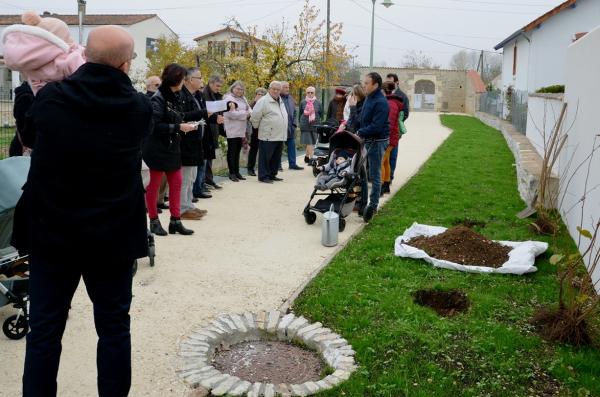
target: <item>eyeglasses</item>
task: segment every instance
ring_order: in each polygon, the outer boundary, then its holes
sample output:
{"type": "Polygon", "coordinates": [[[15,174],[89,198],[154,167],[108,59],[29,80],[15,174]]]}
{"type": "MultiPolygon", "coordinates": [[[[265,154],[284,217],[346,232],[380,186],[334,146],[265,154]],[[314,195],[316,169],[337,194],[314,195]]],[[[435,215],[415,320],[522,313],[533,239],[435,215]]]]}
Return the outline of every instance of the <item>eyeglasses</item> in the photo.
{"type": "Polygon", "coordinates": [[[191,79],[203,80],[202,79],[202,77],[200,77],[192,76],[191,79]]]}

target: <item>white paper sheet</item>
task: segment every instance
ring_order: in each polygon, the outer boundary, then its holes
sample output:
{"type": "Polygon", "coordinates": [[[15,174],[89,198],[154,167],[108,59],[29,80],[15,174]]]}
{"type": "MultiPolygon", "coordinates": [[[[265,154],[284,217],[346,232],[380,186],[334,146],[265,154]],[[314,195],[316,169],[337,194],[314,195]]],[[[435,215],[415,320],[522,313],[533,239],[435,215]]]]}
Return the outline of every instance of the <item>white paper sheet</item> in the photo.
{"type": "Polygon", "coordinates": [[[225,111],[227,108],[227,101],[225,100],[221,100],[217,101],[206,101],[206,109],[208,113],[214,113],[222,111],[225,111]]]}

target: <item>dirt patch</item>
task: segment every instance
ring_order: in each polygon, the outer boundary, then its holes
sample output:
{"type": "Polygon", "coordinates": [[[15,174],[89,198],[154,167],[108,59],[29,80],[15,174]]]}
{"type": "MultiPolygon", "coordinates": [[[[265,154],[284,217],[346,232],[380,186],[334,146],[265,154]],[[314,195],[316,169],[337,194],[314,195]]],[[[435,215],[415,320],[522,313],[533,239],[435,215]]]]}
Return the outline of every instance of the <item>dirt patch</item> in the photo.
{"type": "Polygon", "coordinates": [[[543,214],[538,214],[537,219],[529,225],[531,230],[536,233],[540,235],[547,235],[554,236],[558,233],[559,229],[558,223],[554,220],[548,215],[541,213],[543,214]]]}
{"type": "Polygon", "coordinates": [[[478,265],[497,268],[502,266],[508,259],[508,254],[512,248],[507,247],[488,239],[480,234],[473,231],[465,226],[461,225],[448,229],[442,233],[435,236],[427,237],[421,236],[411,239],[406,243],[412,246],[424,250],[430,256],[434,258],[446,260],[465,265],[478,265]]]}
{"type": "Polygon", "coordinates": [[[218,351],[215,357],[214,367],[223,373],[229,374],[251,382],[264,382],[276,384],[284,383],[291,384],[299,384],[309,381],[317,381],[321,379],[321,373],[324,366],[321,359],[316,353],[285,342],[276,342],[259,341],[255,342],[245,342],[231,346],[229,350],[218,351]]]}
{"type": "Polygon", "coordinates": [[[541,307],[537,310],[532,320],[532,323],[541,337],[546,340],[561,343],[566,343],[575,346],[588,346],[593,343],[593,339],[589,332],[588,325],[585,320],[578,320],[581,314],[579,311],[574,311],[566,309],[550,308],[541,307]]]}
{"type": "Polygon", "coordinates": [[[470,304],[466,294],[461,291],[457,290],[442,291],[436,290],[419,290],[414,293],[413,292],[414,302],[422,306],[426,306],[432,308],[439,314],[443,316],[451,316],[459,312],[463,312],[467,310],[470,304]]]}

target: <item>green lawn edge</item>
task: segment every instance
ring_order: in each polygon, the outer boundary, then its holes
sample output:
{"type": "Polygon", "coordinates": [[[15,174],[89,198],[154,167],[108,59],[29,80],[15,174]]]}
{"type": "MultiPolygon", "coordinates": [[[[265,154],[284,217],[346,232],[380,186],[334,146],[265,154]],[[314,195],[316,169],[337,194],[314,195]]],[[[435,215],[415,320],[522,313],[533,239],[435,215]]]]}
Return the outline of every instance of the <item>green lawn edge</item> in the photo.
{"type": "Polygon", "coordinates": [[[529,219],[519,220],[514,215],[526,206],[517,192],[514,159],[501,133],[470,116],[442,115],[441,121],[454,131],[415,176],[402,187],[380,212],[332,261],[307,287],[293,304],[294,313],[322,323],[345,337],[354,348],[359,368],[346,383],[319,396],[512,396],[565,395],[600,396],[600,352],[592,348],[579,349],[549,344],[540,339],[528,322],[536,307],[555,302],[558,289],[555,267],[547,261],[553,252],[575,251],[575,244],[564,228],[555,239],[535,235],[528,228],[529,219]],[[472,274],[434,268],[425,262],[394,257],[393,250],[395,238],[414,222],[435,225],[450,226],[457,220],[465,218],[483,221],[487,225],[475,229],[490,238],[500,240],[540,240],[550,242],[550,249],[537,259],[538,272],[524,276],[472,274]],[[451,318],[441,318],[432,311],[412,303],[411,293],[422,288],[459,288],[467,293],[472,305],[468,312],[451,318]]]}

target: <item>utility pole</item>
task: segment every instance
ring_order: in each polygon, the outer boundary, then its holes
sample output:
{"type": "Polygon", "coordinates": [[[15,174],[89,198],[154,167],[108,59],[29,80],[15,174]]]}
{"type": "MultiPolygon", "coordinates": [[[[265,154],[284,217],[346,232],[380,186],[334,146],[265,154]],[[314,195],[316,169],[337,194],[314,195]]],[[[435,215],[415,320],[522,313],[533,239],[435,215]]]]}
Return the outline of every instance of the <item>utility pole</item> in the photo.
{"type": "Polygon", "coordinates": [[[371,29],[371,33],[370,54],[370,59],[369,66],[371,72],[373,69],[373,62],[374,42],[374,30],[375,12],[375,8],[376,0],[372,0],[372,14],[371,29]]]}
{"type": "Polygon", "coordinates": [[[78,6],[79,32],[79,44],[83,46],[83,23],[85,15],[86,9],[86,1],[84,0],[78,0],[77,2],[78,6]]]}
{"type": "MultiPolygon", "coordinates": [[[[326,32],[325,55],[325,66],[328,67],[330,56],[330,34],[331,26],[330,15],[331,7],[330,0],[327,0],[327,18],[326,32]]],[[[330,77],[329,70],[327,67],[325,77],[325,89],[321,89],[321,103],[325,103],[325,92],[330,83],[330,77]]]]}
{"type": "Polygon", "coordinates": [[[479,72],[483,80],[484,70],[484,52],[482,49],[481,51],[477,67],[477,72],[479,72]]]}

